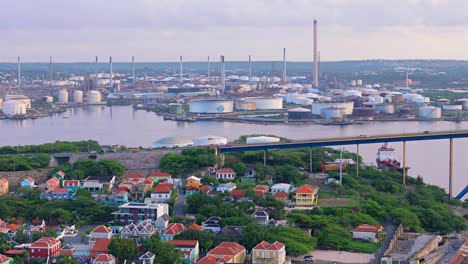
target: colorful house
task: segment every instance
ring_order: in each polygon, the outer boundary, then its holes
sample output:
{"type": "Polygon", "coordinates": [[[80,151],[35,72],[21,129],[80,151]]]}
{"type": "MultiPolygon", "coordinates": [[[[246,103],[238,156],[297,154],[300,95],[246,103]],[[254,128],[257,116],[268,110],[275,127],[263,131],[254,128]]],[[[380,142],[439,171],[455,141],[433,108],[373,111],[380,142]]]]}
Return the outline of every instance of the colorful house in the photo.
{"type": "Polygon", "coordinates": [[[220,168],[216,173],[216,178],[219,179],[225,179],[230,180],[235,179],[236,175],[236,173],[232,170],[234,169],[228,168],[220,168]]]}
{"type": "Polygon", "coordinates": [[[49,257],[58,256],[60,252],[61,246],[61,242],[58,240],[54,238],[48,237],[43,237],[38,240],[32,243],[29,249],[29,254],[31,258],[45,258],[49,257]]]}
{"type": "Polygon", "coordinates": [[[246,190],[244,189],[234,189],[231,193],[231,195],[234,199],[238,199],[242,198],[246,196],[246,190]]]}
{"type": "Polygon", "coordinates": [[[244,247],[241,245],[235,242],[223,242],[207,253],[207,256],[211,256],[217,258],[223,258],[226,256],[230,258],[232,260],[231,263],[244,263],[246,255],[246,251],[244,247]]]}
{"type": "Polygon", "coordinates": [[[313,206],[317,203],[318,199],[318,189],[315,189],[308,185],[303,185],[303,186],[297,189],[295,197],[296,201],[296,206],[303,206],[307,207],[309,206],[313,206]]]}
{"type": "Polygon", "coordinates": [[[277,200],[285,202],[288,198],[288,193],[284,192],[275,192],[273,195],[273,197],[277,200]]]}
{"type": "Polygon", "coordinates": [[[235,188],[236,190],[236,184],[231,182],[223,184],[220,184],[216,187],[216,191],[221,192],[232,192],[235,188]]]}
{"type": "Polygon", "coordinates": [[[160,238],[162,240],[173,240],[174,236],[180,233],[185,230],[186,230],[186,228],[183,224],[179,223],[171,223],[167,228],[161,235],[160,238]]]}
{"type": "Polygon", "coordinates": [[[195,177],[196,176],[191,176],[187,178],[187,182],[186,187],[189,188],[193,187],[194,188],[199,189],[201,185],[201,178],[195,177]]]}
{"type": "Polygon", "coordinates": [[[211,186],[207,185],[202,185],[201,187],[200,185],[199,191],[200,193],[209,194],[211,192],[212,188],[211,186]]]}
{"type": "Polygon", "coordinates": [[[62,187],[68,189],[69,189],[75,192],[80,188],[80,181],[78,180],[63,180],[63,183],[62,187]]]}
{"type": "Polygon", "coordinates": [[[94,245],[98,239],[111,239],[112,237],[112,229],[102,225],[95,227],[90,233],[89,245],[94,245]]]}
{"type": "Polygon", "coordinates": [[[258,185],[254,187],[254,191],[256,192],[260,192],[264,194],[267,194],[265,193],[269,192],[270,188],[268,185],[258,185]]]}
{"type": "Polygon", "coordinates": [[[198,259],[199,255],[199,244],[197,240],[169,240],[168,243],[172,244],[177,250],[181,251],[183,255],[182,262],[185,264],[193,264],[198,259]]]}
{"type": "Polygon", "coordinates": [[[197,188],[193,187],[186,187],[185,192],[186,195],[198,194],[201,191],[197,188]]]}
{"type": "Polygon", "coordinates": [[[154,181],[155,184],[159,183],[159,181],[164,180],[168,181],[169,180],[172,178],[172,175],[168,173],[164,172],[152,172],[150,176],[154,181]]]}
{"type": "Polygon", "coordinates": [[[9,193],[9,183],[8,179],[4,178],[0,178],[0,195],[4,195],[9,193]]]}
{"type": "Polygon", "coordinates": [[[63,188],[57,188],[51,191],[41,193],[40,198],[41,199],[74,199],[75,195],[76,194],[72,192],[71,189],[63,188]]]}
{"type": "Polygon", "coordinates": [[[163,202],[170,199],[170,194],[171,196],[172,191],[169,185],[161,183],[154,188],[151,194],[151,200],[155,202],[163,202]]]}
{"type": "Polygon", "coordinates": [[[92,264],[116,264],[116,259],[113,255],[109,254],[99,254],[92,262],[92,264]]]}
{"type": "Polygon", "coordinates": [[[33,178],[29,177],[25,179],[20,183],[21,188],[22,187],[27,187],[31,188],[35,187],[35,182],[33,178]]]}
{"type": "Polygon", "coordinates": [[[109,252],[109,251],[108,247],[111,242],[111,239],[106,239],[102,238],[104,239],[96,239],[95,243],[90,250],[90,255],[91,257],[95,257],[101,254],[108,254],[109,252]]]}
{"type": "Polygon", "coordinates": [[[285,245],[277,241],[271,244],[265,241],[263,241],[252,249],[252,262],[260,264],[284,264],[286,261],[286,254],[285,245]]]}
{"type": "Polygon", "coordinates": [[[52,176],[58,179],[61,187],[62,185],[63,187],[63,181],[65,178],[65,174],[63,171],[59,171],[57,172],[52,176]]]}
{"type": "Polygon", "coordinates": [[[195,223],[191,223],[193,224],[189,225],[187,229],[189,229],[197,231],[202,231],[203,229],[203,227],[195,223]]]}
{"type": "Polygon", "coordinates": [[[371,242],[375,243],[379,242],[379,236],[383,231],[383,227],[380,225],[374,225],[362,224],[351,230],[351,231],[353,238],[354,239],[358,239],[367,240],[371,242]]]}
{"type": "Polygon", "coordinates": [[[46,181],[46,190],[48,191],[52,191],[60,187],[60,182],[58,178],[54,177],[50,178],[50,179],[46,181]]]}
{"type": "Polygon", "coordinates": [[[10,258],[4,255],[0,254],[0,264],[12,264],[13,262],[13,258],[10,258]]]}

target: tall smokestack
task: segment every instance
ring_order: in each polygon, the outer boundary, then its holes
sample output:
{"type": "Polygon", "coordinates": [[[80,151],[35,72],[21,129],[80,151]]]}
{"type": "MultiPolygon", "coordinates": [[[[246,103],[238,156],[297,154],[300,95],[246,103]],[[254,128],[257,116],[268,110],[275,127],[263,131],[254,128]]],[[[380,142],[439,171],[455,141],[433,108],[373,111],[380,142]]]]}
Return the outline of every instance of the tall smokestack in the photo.
{"type": "Polygon", "coordinates": [[[220,76],[221,88],[223,95],[225,91],[225,67],[224,56],[222,55],[220,57],[221,63],[220,76]]]}
{"type": "Polygon", "coordinates": [[[207,68],[208,73],[207,76],[208,80],[207,81],[209,85],[211,82],[211,75],[210,62],[210,58],[208,55],[207,65],[208,63],[207,68]]]}
{"type": "Polygon", "coordinates": [[[251,56],[250,54],[248,58],[249,62],[249,87],[251,90],[251,86],[252,72],[252,65],[251,60],[251,56]]]}
{"type": "Polygon", "coordinates": [[[97,86],[98,74],[98,56],[96,56],[95,59],[95,76],[96,84],[97,86]]]}
{"type": "Polygon", "coordinates": [[[283,63],[282,80],[283,84],[286,84],[287,80],[285,79],[287,79],[286,66],[286,48],[284,48],[283,51],[283,63]]]}
{"type": "Polygon", "coordinates": [[[113,67],[112,60],[112,56],[109,57],[110,69],[110,80],[109,85],[111,89],[113,86],[113,67]]]}
{"type": "Polygon", "coordinates": [[[135,68],[135,63],[134,56],[132,56],[132,77],[133,87],[136,87],[136,83],[135,68]]]}
{"type": "Polygon", "coordinates": [[[18,77],[17,75],[18,79],[18,83],[17,83],[19,88],[21,88],[21,67],[20,56],[18,56],[18,63],[17,68],[18,74],[17,72],[18,77]]]}
{"type": "Polygon", "coordinates": [[[314,66],[313,81],[314,81],[313,85],[316,89],[317,88],[319,87],[318,72],[318,48],[317,44],[318,40],[317,31],[317,20],[314,20],[314,66]]]}
{"type": "Polygon", "coordinates": [[[406,74],[406,88],[409,88],[409,74],[407,69],[406,74]]]}
{"type": "Polygon", "coordinates": [[[180,56],[180,83],[182,86],[183,82],[183,58],[184,57],[180,56]]]}
{"type": "Polygon", "coordinates": [[[52,87],[53,73],[53,67],[52,60],[52,56],[50,56],[49,71],[49,87],[52,87]]]}

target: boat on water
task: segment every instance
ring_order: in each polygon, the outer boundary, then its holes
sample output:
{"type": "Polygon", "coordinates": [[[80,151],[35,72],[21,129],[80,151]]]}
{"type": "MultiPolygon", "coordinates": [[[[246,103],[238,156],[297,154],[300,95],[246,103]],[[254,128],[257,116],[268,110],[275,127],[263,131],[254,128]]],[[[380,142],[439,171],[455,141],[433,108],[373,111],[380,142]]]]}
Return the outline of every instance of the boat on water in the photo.
{"type": "MultiPolygon", "coordinates": [[[[391,147],[390,148],[386,142],[385,144],[380,147],[377,152],[376,162],[378,169],[383,170],[390,170],[403,172],[403,168],[398,160],[396,160],[394,156],[395,150],[395,149],[391,147]]],[[[406,167],[406,172],[409,168],[410,167],[406,167]]]]}

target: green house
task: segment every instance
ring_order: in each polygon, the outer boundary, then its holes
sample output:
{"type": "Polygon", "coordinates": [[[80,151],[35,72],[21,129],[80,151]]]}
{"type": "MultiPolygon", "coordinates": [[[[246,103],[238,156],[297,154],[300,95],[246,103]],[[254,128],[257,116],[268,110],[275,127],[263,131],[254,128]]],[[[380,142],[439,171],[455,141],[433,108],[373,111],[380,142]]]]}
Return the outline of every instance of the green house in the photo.
{"type": "Polygon", "coordinates": [[[57,172],[52,176],[55,177],[59,180],[60,184],[60,186],[63,186],[63,181],[65,177],[65,173],[63,171],[59,171],[57,172]]]}

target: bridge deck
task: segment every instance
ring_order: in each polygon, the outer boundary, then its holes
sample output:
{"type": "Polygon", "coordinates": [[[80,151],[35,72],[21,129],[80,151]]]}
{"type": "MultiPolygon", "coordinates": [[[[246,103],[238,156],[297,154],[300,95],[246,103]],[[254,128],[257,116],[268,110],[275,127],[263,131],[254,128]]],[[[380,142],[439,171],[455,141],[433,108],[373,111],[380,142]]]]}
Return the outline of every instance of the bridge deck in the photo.
{"type": "Polygon", "coordinates": [[[219,152],[222,153],[237,152],[261,150],[269,150],[288,149],[297,148],[316,147],[333,146],[380,143],[393,142],[434,140],[456,138],[468,138],[468,131],[445,131],[441,132],[431,132],[407,134],[396,134],[386,135],[368,136],[352,137],[334,138],[296,141],[288,143],[275,143],[253,144],[244,144],[225,146],[219,147],[219,152]]]}

